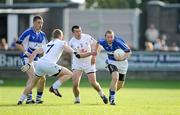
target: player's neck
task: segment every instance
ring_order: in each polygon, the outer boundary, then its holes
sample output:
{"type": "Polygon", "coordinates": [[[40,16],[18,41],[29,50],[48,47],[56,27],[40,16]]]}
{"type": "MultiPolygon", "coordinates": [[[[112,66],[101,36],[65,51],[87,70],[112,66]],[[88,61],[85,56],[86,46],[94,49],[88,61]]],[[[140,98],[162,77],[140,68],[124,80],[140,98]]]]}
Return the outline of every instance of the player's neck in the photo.
{"type": "Polygon", "coordinates": [[[76,37],[74,35],[74,39],[75,38],[78,40],[82,39],[80,38],[82,37],[76,37]]]}
{"type": "Polygon", "coordinates": [[[33,28],[36,33],[39,33],[41,30],[40,29],[36,29],[34,26],[33,28]]]}
{"type": "Polygon", "coordinates": [[[112,45],[113,42],[109,42],[107,41],[108,46],[109,45],[112,45]]]}
{"type": "Polygon", "coordinates": [[[109,46],[112,46],[112,43],[108,43],[109,46]]]}
{"type": "Polygon", "coordinates": [[[35,30],[38,34],[41,30],[39,29],[35,29],[35,30]]]}
{"type": "Polygon", "coordinates": [[[61,38],[54,38],[51,40],[62,40],[60,41],[64,40],[61,38]]]}

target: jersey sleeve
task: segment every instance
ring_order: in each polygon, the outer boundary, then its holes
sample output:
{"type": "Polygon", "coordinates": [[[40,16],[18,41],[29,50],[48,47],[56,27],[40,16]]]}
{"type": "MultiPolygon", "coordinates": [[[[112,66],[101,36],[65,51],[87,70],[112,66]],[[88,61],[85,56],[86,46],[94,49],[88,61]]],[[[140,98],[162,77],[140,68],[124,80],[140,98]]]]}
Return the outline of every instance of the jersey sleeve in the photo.
{"type": "Polygon", "coordinates": [[[28,34],[29,36],[29,30],[24,31],[21,35],[20,34],[18,41],[17,39],[17,43],[22,44],[22,42],[26,39],[27,39],[28,34]]]}
{"type": "Polygon", "coordinates": [[[121,49],[125,52],[130,52],[130,49],[124,40],[120,38],[116,38],[116,42],[118,43],[118,47],[119,45],[121,49]]]}
{"type": "Polygon", "coordinates": [[[102,46],[104,45],[104,41],[106,41],[102,38],[98,39],[97,43],[102,46]]]}

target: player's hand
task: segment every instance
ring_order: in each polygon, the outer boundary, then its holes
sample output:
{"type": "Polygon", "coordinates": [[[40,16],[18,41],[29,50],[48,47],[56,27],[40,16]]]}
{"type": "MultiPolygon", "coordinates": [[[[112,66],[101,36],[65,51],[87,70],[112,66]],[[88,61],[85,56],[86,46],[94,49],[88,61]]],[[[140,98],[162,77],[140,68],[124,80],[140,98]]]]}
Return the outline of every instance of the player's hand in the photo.
{"type": "Polygon", "coordinates": [[[74,54],[79,60],[81,58],[80,54],[79,54],[76,52],[74,52],[74,54]]]}
{"type": "Polygon", "coordinates": [[[28,63],[26,64],[21,67],[21,71],[23,72],[27,72],[31,67],[31,64],[28,63]]]}
{"type": "Polygon", "coordinates": [[[94,65],[96,62],[96,56],[92,56],[91,61],[91,65],[94,65]]]}
{"type": "Polygon", "coordinates": [[[121,56],[115,57],[116,61],[122,61],[126,60],[128,55],[125,53],[124,56],[121,56]]]}
{"type": "Polygon", "coordinates": [[[118,56],[120,57],[115,57],[116,61],[123,61],[124,59],[125,58],[118,56]]]}
{"type": "Polygon", "coordinates": [[[90,53],[93,53],[90,55],[94,56],[97,56],[97,52],[94,51],[90,53]]]}

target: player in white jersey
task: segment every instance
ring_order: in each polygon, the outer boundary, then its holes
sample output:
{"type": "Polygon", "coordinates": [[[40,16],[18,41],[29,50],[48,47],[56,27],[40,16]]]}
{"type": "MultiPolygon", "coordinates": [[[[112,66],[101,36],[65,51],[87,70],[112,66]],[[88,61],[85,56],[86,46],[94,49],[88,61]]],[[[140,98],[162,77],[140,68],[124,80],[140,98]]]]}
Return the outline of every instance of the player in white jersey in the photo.
{"type": "MultiPolygon", "coordinates": [[[[33,27],[31,27],[24,31],[19,38],[16,43],[16,47],[21,51],[20,58],[21,56],[22,64],[24,65],[28,63],[30,54],[36,49],[40,47],[45,44],[46,44],[46,37],[45,33],[41,31],[43,23],[43,18],[40,16],[34,16],[33,19],[33,27]]],[[[44,101],[41,100],[41,96],[42,97],[45,84],[45,77],[46,76],[40,78],[37,88],[36,103],[39,104],[40,104],[44,101]]],[[[39,59],[40,55],[37,55],[34,60],[34,65],[32,65],[30,69],[27,71],[26,72],[28,76],[28,79],[26,85],[27,87],[31,81],[32,78],[34,74],[34,70],[35,62],[39,59]]],[[[32,91],[28,94],[26,104],[32,104],[36,102],[33,99],[32,101],[32,91]]]]}
{"type": "Polygon", "coordinates": [[[50,87],[49,91],[60,97],[63,96],[59,93],[58,89],[61,85],[62,83],[66,81],[72,77],[72,72],[66,68],[58,65],[59,64],[56,64],[59,59],[60,58],[63,51],[64,50],[70,53],[74,53],[77,58],[82,58],[88,56],[92,54],[93,53],[89,52],[82,54],[77,54],[71,47],[67,46],[66,42],[61,40],[63,40],[63,33],[61,30],[57,29],[56,28],[53,32],[53,39],[47,44],[41,48],[35,50],[30,57],[29,63],[23,66],[24,71],[27,71],[31,65],[32,61],[38,53],[39,54],[45,53],[43,57],[38,60],[36,65],[35,68],[35,75],[37,75],[33,77],[31,84],[26,87],[19,101],[18,100],[18,105],[21,105],[24,100],[26,97],[26,96],[32,89],[36,84],[37,82],[41,77],[46,75],[51,76],[57,76],[58,80],[50,87]]]}
{"type": "MultiPolygon", "coordinates": [[[[82,75],[83,71],[84,72],[87,74],[89,82],[99,94],[101,98],[102,98],[104,103],[107,104],[108,102],[108,101],[102,90],[101,86],[100,85],[96,80],[96,70],[95,61],[95,57],[89,56],[85,58],[80,58],[80,59],[74,56],[73,55],[72,61],[72,65],[73,75],[72,79],[73,83],[73,91],[75,98],[75,99],[74,103],[76,104],[80,103],[80,93],[79,86],[82,75]]],[[[70,46],[78,53],[82,53],[91,52],[92,50],[93,45],[96,43],[96,40],[89,35],[87,34],[82,33],[81,28],[81,27],[76,25],[72,27],[72,31],[73,35],[72,39],[69,42],[69,46],[70,46]]]]}

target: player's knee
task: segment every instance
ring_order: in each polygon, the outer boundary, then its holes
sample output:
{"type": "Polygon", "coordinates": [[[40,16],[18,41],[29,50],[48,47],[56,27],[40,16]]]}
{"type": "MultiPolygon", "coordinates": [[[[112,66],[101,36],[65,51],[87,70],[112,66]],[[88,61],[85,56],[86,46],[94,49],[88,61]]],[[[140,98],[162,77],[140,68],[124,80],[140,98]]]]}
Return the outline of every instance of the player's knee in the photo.
{"type": "Polygon", "coordinates": [[[73,73],[71,72],[69,72],[69,76],[72,77],[73,75],[73,73]]]}
{"type": "Polygon", "coordinates": [[[77,81],[75,80],[71,81],[73,82],[73,88],[75,88],[79,87],[79,85],[77,81]]]}
{"type": "Polygon", "coordinates": [[[112,80],[115,82],[117,82],[119,78],[118,79],[118,75],[112,75],[112,80]]]}
{"type": "Polygon", "coordinates": [[[30,90],[31,89],[36,86],[36,82],[33,81],[32,80],[28,86],[30,90]]]}
{"type": "Polygon", "coordinates": [[[80,86],[77,84],[73,84],[73,88],[76,89],[80,86]]]}
{"type": "Polygon", "coordinates": [[[93,86],[97,84],[97,83],[96,79],[89,79],[89,83],[93,86]]]}

